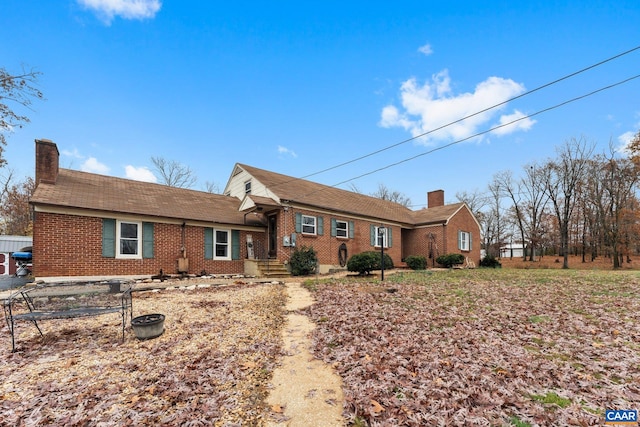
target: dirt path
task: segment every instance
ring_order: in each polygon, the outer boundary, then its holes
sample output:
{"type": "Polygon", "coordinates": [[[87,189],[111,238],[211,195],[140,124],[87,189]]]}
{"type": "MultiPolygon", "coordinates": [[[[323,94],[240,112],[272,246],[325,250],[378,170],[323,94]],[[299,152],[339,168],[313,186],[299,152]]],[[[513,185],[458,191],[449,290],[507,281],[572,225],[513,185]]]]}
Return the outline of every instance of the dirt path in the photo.
{"type": "Polygon", "coordinates": [[[281,364],[274,372],[272,382],[273,388],[268,399],[272,409],[273,420],[267,423],[268,426],[307,427],[336,427],[346,425],[342,416],[343,400],[341,379],[330,366],[315,358],[310,352],[311,341],[309,335],[316,326],[305,316],[293,312],[313,304],[313,299],[310,293],[298,283],[287,283],[287,290],[289,295],[287,325],[283,330],[284,348],[287,353],[281,364]]]}

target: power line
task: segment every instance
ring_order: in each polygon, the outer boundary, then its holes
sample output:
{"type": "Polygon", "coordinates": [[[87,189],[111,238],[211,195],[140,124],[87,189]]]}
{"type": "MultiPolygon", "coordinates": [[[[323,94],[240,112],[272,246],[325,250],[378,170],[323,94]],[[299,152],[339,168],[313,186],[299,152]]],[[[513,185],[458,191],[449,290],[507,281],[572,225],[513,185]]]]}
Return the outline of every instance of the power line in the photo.
{"type": "Polygon", "coordinates": [[[501,106],[511,102],[573,77],[590,70],[640,49],[640,45],[633,48],[586,67],[549,82],[530,90],[489,107],[448,123],[418,135],[388,146],[353,159],[325,169],[301,177],[298,179],[304,179],[326,172],[345,166],[386,151],[409,142],[423,137],[443,129],[501,106]]]}
{"type": "MultiPolygon", "coordinates": [[[[401,141],[361,156],[301,177],[291,179],[275,185],[276,186],[285,185],[299,179],[304,179],[330,171],[356,162],[381,153],[438,131],[506,104],[510,102],[524,97],[585,72],[629,54],[640,49],[640,45],[622,52],[559,78],[501,102],[489,107],[430,130],[421,134],[401,141]]],[[[497,128],[502,127],[512,123],[514,122],[495,127],[497,128]]],[[[438,148],[441,149],[453,144],[449,144],[438,148]]]]}
{"type": "MultiPolygon", "coordinates": [[[[543,109],[528,115],[520,117],[509,122],[501,124],[461,139],[456,140],[447,144],[434,148],[430,150],[404,159],[373,170],[340,182],[329,187],[335,187],[361,178],[399,165],[408,162],[417,158],[425,156],[479,136],[486,134],[493,131],[513,124],[518,122],[541,114],[561,107],[570,103],[583,99],[601,92],[629,82],[635,79],[640,78],[639,74],[617,82],[597,89],[590,92],[543,109]]],[[[322,190],[318,190],[301,196],[306,197],[322,190]]]]}
{"type": "MultiPolygon", "coordinates": [[[[300,179],[304,179],[348,165],[383,152],[428,135],[511,102],[529,95],[607,63],[636,51],[640,49],[639,45],[559,78],[489,107],[443,125],[423,133],[361,156],[304,176],[290,179],[274,185],[274,187],[287,184],[300,179]]],[[[432,153],[503,127],[505,127],[517,122],[543,113],[589,96],[627,82],[639,76],[635,76],[614,84],[596,90],[587,94],[569,100],[526,116],[521,117],[510,122],[502,124],[470,136],[433,149],[428,151],[366,173],[330,186],[331,187],[336,187],[340,185],[381,171],[432,153]]]]}

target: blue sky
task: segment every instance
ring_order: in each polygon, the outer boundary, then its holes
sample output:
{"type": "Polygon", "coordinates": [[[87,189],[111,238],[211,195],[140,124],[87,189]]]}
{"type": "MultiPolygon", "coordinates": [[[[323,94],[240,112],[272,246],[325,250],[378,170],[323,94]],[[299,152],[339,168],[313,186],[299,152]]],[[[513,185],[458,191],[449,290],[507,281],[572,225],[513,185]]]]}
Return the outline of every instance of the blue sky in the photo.
{"type": "Polygon", "coordinates": [[[484,191],[494,174],[510,168],[517,175],[526,163],[554,157],[556,148],[568,139],[583,137],[605,150],[611,141],[618,147],[640,128],[640,78],[490,133],[429,153],[433,149],[640,74],[640,49],[593,69],[428,136],[400,144],[407,139],[476,112],[640,45],[640,3],[635,1],[443,2],[418,1],[384,2],[309,1],[301,2],[110,0],[19,1],[4,0],[0,6],[0,66],[17,73],[23,66],[43,72],[38,84],[47,99],[32,106],[31,123],[9,135],[5,158],[17,176],[34,176],[34,138],[46,138],[58,143],[62,167],[142,180],[154,180],[150,156],[173,159],[193,169],[199,180],[194,189],[205,189],[205,181],[216,183],[222,192],[234,164],[238,162],[339,187],[373,193],[380,183],[409,197],[415,209],[425,206],[427,190],[444,189],[447,202],[455,200],[455,192],[484,191]],[[318,175],[311,174],[394,145],[398,146],[318,175]]]}

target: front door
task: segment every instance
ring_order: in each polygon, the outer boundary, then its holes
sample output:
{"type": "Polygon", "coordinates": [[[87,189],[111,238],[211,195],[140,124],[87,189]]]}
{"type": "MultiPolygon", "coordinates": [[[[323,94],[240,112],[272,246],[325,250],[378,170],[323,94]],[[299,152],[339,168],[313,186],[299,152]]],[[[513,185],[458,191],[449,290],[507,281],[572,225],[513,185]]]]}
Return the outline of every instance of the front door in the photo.
{"type": "Polygon", "coordinates": [[[268,224],[269,228],[268,233],[268,258],[277,258],[277,214],[268,216],[268,224]]]}

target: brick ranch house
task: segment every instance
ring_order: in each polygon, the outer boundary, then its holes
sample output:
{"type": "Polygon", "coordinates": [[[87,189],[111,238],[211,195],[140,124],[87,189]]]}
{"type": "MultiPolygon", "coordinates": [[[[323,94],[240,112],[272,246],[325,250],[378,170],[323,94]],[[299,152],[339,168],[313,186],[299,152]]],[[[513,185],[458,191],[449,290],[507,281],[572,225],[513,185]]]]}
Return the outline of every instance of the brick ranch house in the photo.
{"type": "Polygon", "coordinates": [[[267,275],[286,265],[296,247],[313,247],[317,253],[321,273],[345,268],[346,261],[351,255],[370,250],[379,250],[382,243],[396,266],[402,266],[405,256],[416,255],[428,256],[429,266],[435,265],[435,257],[447,253],[461,253],[477,264],[480,258],[480,226],[465,203],[444,204],[444,192],[440,190],[428,193],[428,208],[414,211],[396,203],[240,164],[235,165],[222,195],[59,168],[59,153],[55,142],[36,139],[36,189],[31,199],[34,219],[33,252],[33,274],[39,278],[73,276],[91,277],[112,276],[128,277],[156,275],[162,270],[166,274],[237,273],[267,275]],[[379,234],[379,227],[384,227],[385,233],[379,234]]]}

